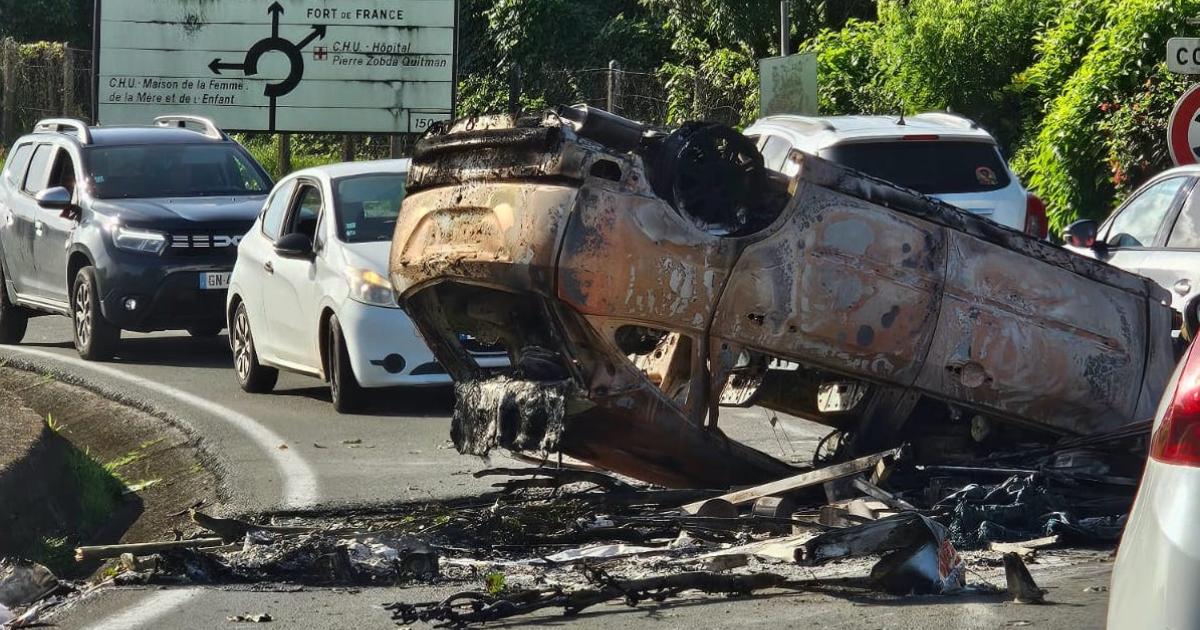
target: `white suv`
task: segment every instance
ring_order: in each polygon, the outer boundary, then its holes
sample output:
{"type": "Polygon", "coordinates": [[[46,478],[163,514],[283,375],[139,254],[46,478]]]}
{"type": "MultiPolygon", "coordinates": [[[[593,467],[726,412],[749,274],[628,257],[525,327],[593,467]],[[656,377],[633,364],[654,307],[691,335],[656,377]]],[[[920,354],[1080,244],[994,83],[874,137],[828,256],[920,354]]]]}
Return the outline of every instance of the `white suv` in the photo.
{"type": "Polygon", "coordinates": [[[901,119],[893,116],[857,116],[813,117],[793,115],[779,115],[763,118],[744,131],[746,135],[756,140],[768,168],[790,175],[796,166],[786,158],[793,147],[938,199],[1001,224],[1043,239],[1047,236],[1046,210],[1042,201],[1025,190],[1017,177],[1008,167],[993,137],[971,120],[949,113],[931,112],[901,119]]]}

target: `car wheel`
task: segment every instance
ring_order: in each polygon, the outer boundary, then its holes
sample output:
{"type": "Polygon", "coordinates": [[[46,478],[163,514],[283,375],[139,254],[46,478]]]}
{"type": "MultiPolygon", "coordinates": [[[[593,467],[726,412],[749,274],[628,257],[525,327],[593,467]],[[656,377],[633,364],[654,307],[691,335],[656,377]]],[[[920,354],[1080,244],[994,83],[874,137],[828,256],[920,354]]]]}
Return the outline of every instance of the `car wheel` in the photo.
{"type": "Polygon", "coordinates": [[[17,344],[21,342],[26,333],[28,321],[28,312],[23,308],[11,302],[6,287],[6,280],[2,268],[0,268],[0,344],[17,344]]]}
{"type": "Polygon", "coordinates": [[[108,361],[115,355],[120,340],[121,330],[106,320],[101,312],[99,292],[93,267],[85,267],[77,273],[72,288],[71,312],[73,327],[75,347],[82,358],[94,361],[108,361]]]}
{"type": "Polygon", "coordinates": [[[278,369],[264,366],[260,363],[256,352],[247,311],[244,301],[237,306],[230,335],[235,364],[235,371],[239,384],[243,390],[249,393],[269,393],[276,385],[279,375],[278,369]]]}
{"type": "Polygon", "coordinates": [[[211,326],[201,327],[197,326],[187,328],[187,332],[193,337],[200,338],[213,338],[218,336],[223,329],[223,327],[217,326],[211,326]]]}
{"type": "Polygon", "coordinates": [[[329,330],[327,343],[328,379],[330,385],[332,402],[336,411],[340,413],[352,413],[360,408],[364,393],[354,374],[344,336],[336,315],[332,315],[329,324],[329,330]]]}

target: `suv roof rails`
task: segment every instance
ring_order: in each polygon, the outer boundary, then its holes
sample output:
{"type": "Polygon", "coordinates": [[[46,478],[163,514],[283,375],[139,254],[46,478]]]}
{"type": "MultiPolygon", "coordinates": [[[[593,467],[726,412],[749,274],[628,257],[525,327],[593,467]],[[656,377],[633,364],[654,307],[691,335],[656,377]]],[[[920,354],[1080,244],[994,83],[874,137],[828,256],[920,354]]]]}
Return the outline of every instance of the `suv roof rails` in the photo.
{"type": "Polygon", "coordinates": [[[82,144],[90,144],[92,140],[88,125],[81,120],[61,118],[52,118],[50,119],[44,119],[35,124],[33,133],[62,133],[67,130],[75,133],[82,144]]]}
{"type": "Polygon", "coordinates": [[[837,128],[828,120],[823,118],[797,114],[776,114],[767,118],[785,119],[806,125],[818,128],[825,131],[837,131],[837,128]]]}
{"type": "Polygon", "coordinates": [[[189,115],[167,115],[154,118],[154,125],[162,127],[175,127],[183,129],[188,129],[188,124],[198,125],[203,128],[202,134],[210,138],[217,140],[227,140],[228,136],[217,126],[213,120],[205,117],[189,115]]]}
{"type": "Polygon", "coordinates": [[[919,114],[911,118],[918,119],[934,120],[949,124],[954,124],[972,129],[980,129],[979,123],[955,112],[930,111],[919,114]]]}

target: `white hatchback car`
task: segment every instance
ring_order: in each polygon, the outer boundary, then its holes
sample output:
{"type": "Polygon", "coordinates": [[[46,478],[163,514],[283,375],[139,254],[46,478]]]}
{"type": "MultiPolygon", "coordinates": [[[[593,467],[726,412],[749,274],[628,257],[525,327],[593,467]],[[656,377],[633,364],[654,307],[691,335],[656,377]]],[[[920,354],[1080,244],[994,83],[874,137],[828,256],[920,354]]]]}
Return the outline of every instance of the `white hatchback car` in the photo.
{"type": "MultiPolygon", "coordinates": [[[[360,404],[363,388],[449,384],[450,377],[436,360],[406,314],[397,305],[387,274],[392,237],[405,189],[408,160],[338,164],[301,171],[282,179],[271,193],[260,216],[240,244],[228,295],[227,311],[236,375],[244,391],[260,393],[274,389],[280,368],[327,380],[335,408],[340,412],[351,412],[360,404]]],[[[480,348],[480,365],[506,365],[507,356],[480,348]]]]}
{"type": "Polygon", "coordinates": [[[796,164],[786,159],[793,147],[935,198],[998,223],[1042,239],[1047,237],[1048,224],[1045,206],[1040,199],[1026,191],[1017,177],[1008,167],[993,137],[973,121],[954,114],[931,112],[900,119],[894,116],[852,116],[814,117],[794,115],[776,115],[761,119],[745,130],[746,135],[756,140],[768,168],[793,176],[796,164]]]}
{"type": "Polygon", "coordinates": [[[1107,627],[1111,630],[1136,629],[1158,630],[1200,628],[1200,598],[1195,597],[1200,585],[1200,473],[1200,345],[1193,342],[1168,385],[1153,422],[1149,455],[1135,502],[1122,537],[1111,580],[1107,627]]]}

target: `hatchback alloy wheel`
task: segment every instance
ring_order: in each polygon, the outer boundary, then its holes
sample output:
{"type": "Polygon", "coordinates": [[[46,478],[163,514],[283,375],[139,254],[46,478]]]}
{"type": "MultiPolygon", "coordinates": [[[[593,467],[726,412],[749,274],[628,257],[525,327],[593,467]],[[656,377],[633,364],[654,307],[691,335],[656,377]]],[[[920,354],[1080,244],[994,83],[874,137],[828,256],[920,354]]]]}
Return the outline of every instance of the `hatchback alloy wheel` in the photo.
{"type": "Polygon", "coordinates": [[[239,302],[235,312],[230,337],[235,364],[235,374],[242,389],[249,393],[269,393],[276,385],[279,375],[278,369],[261,365],[258,357],[247,309],[244,302],[239,302]]]}

